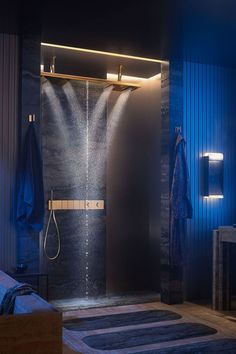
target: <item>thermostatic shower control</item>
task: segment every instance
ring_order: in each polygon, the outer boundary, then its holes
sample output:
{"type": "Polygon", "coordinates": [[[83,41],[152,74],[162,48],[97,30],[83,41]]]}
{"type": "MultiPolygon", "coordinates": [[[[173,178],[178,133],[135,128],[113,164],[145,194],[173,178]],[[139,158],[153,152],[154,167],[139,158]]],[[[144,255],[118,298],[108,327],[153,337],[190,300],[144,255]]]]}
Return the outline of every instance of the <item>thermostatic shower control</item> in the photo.
{"type": "Polygon", "coordinates": [[[49,200],[48,205],[48,209],[51,210],[103,210],[104,208],[104,200],[49,200]]]}

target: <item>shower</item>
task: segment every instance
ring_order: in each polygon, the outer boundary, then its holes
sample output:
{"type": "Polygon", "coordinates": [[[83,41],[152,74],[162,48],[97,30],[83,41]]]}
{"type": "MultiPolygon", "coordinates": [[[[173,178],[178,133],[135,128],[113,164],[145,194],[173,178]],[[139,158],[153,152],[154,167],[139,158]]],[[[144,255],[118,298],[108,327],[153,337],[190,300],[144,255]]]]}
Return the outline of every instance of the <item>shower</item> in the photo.
{"type": "MultiPolygon", "coordinates": [[[[136,146],[140,162],[145,160],[140,154],[141,150],[148,152],[150,146],[139,147],[139,130],[144,128],[147,120],[158,127],[159,121],[153,118],[155,114],[159,115],[160,87],[160,77],[152,79],[160,69],[160,61],[138,57],[134,59],[129,56],[118,56],[101,52],[91,53],[85,50],[42,44],[42,68],[46,71],[41,72],[42,112],[42,143],[45,201],[45,220],[41,261],[43,270],[49,274],[49,296],[51,300],[57,301],[73,299],[90,299],[123,291],[120,281],[123,276],[127,287],[127,281],[136,267],[136,257],[148,255],[148,240],[146,222],[140,224],[137,230],[136,251],[129,256],[122,248],[129,250],[136,224],[132,214],[136,210],[136,215],[146,203],[140,193],[146,182],[134,177],[131,187],[131,172],[142,166],[137,166],[136,155],[132,149],[136,146]],[[140,205],[135,200],[131,201],[136,185],[139,189],[140,205]],[[128,212],[130,220],[123,215],[124,205],[120,197],[124,198],[128,212]],[[53,62],[54,70],[50,72],[51,57],[56,57],[53,62]],[[124,270],[123,258],[129,267],[124,270]],[[121,64],[125,71],[125,75],[121,75],[121,64]],[[112,283],[118,274],[116,286],[112,283]],[[123,232],[124,223],[128,226],[123,232]],[[117,76],[110,80],[111,74],[117,76]],[[127,164],[134,167],[129,169],[127,164]]],[[[139,291],[138,283],[130,286],[139,291]]],[[[143,278],[148,274],[148,269],[144,269],[143,278]]],[[[145,289],[144,278],[139,283],[145,289]]],[[[146,133],[150,134],[151,124],[146,133]]]]}

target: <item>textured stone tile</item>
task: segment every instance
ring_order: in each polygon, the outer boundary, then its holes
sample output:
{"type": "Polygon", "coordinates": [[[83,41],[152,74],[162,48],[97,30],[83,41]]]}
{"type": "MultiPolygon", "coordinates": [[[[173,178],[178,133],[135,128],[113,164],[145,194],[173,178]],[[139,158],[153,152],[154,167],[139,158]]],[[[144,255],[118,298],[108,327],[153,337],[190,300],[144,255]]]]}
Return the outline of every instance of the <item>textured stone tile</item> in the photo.
{"type": "Polygon", "coordinates": [[[161,148],[161,253],[161,300],[169,304],[178,303],[183,302],[183,289],[182,268],[177,270],[169,266],[170,259],[170,255],[172,244],[170,244],[170,205],[169,201],[170,195],[170,181],[172,152],[172,145],[174,141],[174,131],[176,126],[182,126],[183,109],[182,96],[182,68],[180,64],[176,63],[171,63],[170,67],[167,65],[162,65],[162,93],[161,116],[161,131],[162,135],[161,148]]]}
{"type": "MultiPolygon", "coordinates": [[[[106,114],[105,107],[95,116],[96,105],[102,93],[102,89],[90,84],[87,96],[86,83],[78,82],[69,82],[62,84],[52,80],[46,80],[42,86],[42,129],[43,137],[42,141],[44,172],[45,200],[50,199],[50,190],[54,189],[54,199],[105,199],[106,135],[106,114]]],[[[49,275],[49,295],[51,299],[81,297],[85,296],[87,291],[89,296],[97,296],[105,293],[105,270],[106,232],[104,211],[80,210],[76,211],[55,211],[61,238],[61,253],[57,261],[48,261],[44,256],[44,262],[49,275]]],[[[49,231],[48,248],[49,255],[55,253],[57,243],[55,228],[52,224],[49,231]]],[[[45,227],[49,216],[48,210],[45,217],[45,227]]]]}

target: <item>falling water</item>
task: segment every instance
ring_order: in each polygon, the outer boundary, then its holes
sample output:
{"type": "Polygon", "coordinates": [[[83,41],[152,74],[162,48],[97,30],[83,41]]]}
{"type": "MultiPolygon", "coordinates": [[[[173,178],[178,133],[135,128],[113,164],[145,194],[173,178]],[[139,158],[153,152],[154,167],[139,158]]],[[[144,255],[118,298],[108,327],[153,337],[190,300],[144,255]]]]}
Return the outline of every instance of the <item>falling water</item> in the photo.
{"type": "MultiPolygon", "coordinates": [[[[90,137],[91,141],[95,141],[102,144],[106,141],[106,127],[103,125],[104,121],[104,116],[108,101],[113,89],[113,86],[109,86],[104,90],[98,99],[92,113],[91,118],[90,133],[90,137]],[[102,124],[102,129],[101,127],[102,124]]],[[[92,183],[95,184],[100,185],[104,182],[101,182],[105,172],[105,165],[106,155],[103,149],[98,148],[92,153],[94,154],[93,163],[92,183]]]]}
{"type": "MultiPolygon", "coordinates": [[[[86,200],[89,199],[89,184],[90,182],[93,186],[103,184],[101,179],[105,172],[106,153],[98,147],[93,153],[97,156],[93,156],[93,167],[89,174],[89,158],[90,144],[97,143],[104,143],[108,138],[108,149],[113,138],[119,122],[123,113],[130,94],[131,90],[127,90],[120,94],[110,114],[109,120],[108,129],[105,129],[105,125],[101,130],[101,125],[104,119],[104,112],[107,106],[108,100],[112,92],[113,87],[106,88],[99,97],[90,116],[89,107],[89,95],[91,95],[89,88],[90,88],[88,80],[86,83],[86,126],[86,185],[86,200]]],[[[85,260],[85,295],[87,299],[90,295],[89,260],[90,256],[89,231],[89,215],[86,209],[85,234],[85,260]]]]}
{"type": "Polygon", "coordinates": [[[92,113],[91,120],[91,128],[90,126],[91,132],[91,139],[92,141],[95,137],[95,136],[97,133],[100,117],[101,117],[106,107],[107,102],[109,98],[113,88],[113,86],[110,86],[105,89],[104,90],[101,95],[97,101],[97,102],[92,113]]]}
{"type": "MultiPolygon", "coordinates": [[[[78,180],[80,179],[79,170],[80,162],[77,156],[77,150],[72,148],[71,143],[74,139],[74,135],[79,137],[80,131],[80,126],[73,124],[73,131],[71,130],[67,120],[62,102],[64,94],[70,102],[71,100],[74,106],[74,97],[75,95],[69,84],[63,86],[56,90],[49,79],[44,84],[44,94],[51,111],[50,120],[43,120],[43,129],[47,131],[53,129],[53,134],[50,135],[50,145],[55,147],[60,140],[60,143],[56,149],[61,152],[53,155],[53,161],[51,157],[53,165],[58,162],[60,169],[60,174],[59,172],[56,179],[54,173],[52,173],[46,177],[50,180],[50,188],[57,189],[57,188],[62,189],[71,188],[78,185],[78,180]],[[65,162],[63,166],[59,163],[61,158],[61,154],[63,154],[65,162]],[[77,161],[75,167],[74,161],[77,161]]],[[[81,114],[80,119],[83,119],[83,113],[78,104],[73,109],[77,111],[77,115],[81,114]]],[[[42,141],[45,146],[45,153],[49,153],[48,147],[49,143],[46,139],[42,141]]],[[[46,175],[49,169],[45,169],[46,175]]]]}
{"type": "Polygon", "coordinates": [[[76,92],[70,81],[67,81],[62,87],[64,93],[69,105],[71,114],[70,117],[70,121],[73,120],[73,124],[72,126],[74,131],[76,128],[76,135],[78,139],[82,138],[81,135],[81,126],[79,123],[84,121],[84,112],[79,100],[78,94],[76,92]]]}
{"type": "MultiPolygon", "coordinates": [[[[118,125],[124,111],[131,92],[131,90],[127,90],[120,94],[109,116],[109,121],[108,128],[101,130],[100,127],[100,118],[103,122],[104,109],[105,110],[109,98],[112,91],[112,87],[105,89],[100,96],[97,101],[90,118],[89,117],[89,83],[87,80],[86,85],[86,201],[89,197],[89,182],[93,184],[95,183],[99,183],[101,177],[105,172],[105,168],[106,154],[99,148],[92,152],[96,154],[93,166],[93,177],[89,175],[89,146],[95,141],[101,142],[106,140],[107,136],[107,149],[111,145],[114,135],[117,130],[118,125]]],[[[90,247],[89,242],[89,216],[86,209],[86,226],[85,234],[86,238],[85,243],[85,251],[86,259],[85,266],[86,286],[85,293],[87,300],[89,296],[89,286],[90,282],[89,275],[89,251],[90,247]]]]}
{"type": "MultiPolygon", "coordinates": [[[[90,82],[86,81],[86,198],[84,199],[88,200],[88,191],[89,185],[88,187],[89,179],[89,83],[90,82]]],[[[89,293],[89,221],[87,209],[86,208],[85,234],[86,238],[85,243],[85,253],[86,257],[85,268],[86,266],[85,272],[86,276],[85,283],[85,294],[88,299],[89,293]]]]}
{"type": "MultiPolygon", "coordinates": [[[[108,124],[107,128],[99,129],[100,120],[103,121],[104,112],[107,106],[107,103],[112,91],[112,87],[107,87],[103,92],[99,98],[93,110],[92,115],[90,121],[90,143],[94,141],[101,142],[107,141],[107,149],[108,153],[116,132],[118,125],[123,113],[131,91],[127,90],[120,95],[115,103],[113,108],[109,115],[108,124]]],[[[99,185],[103,184],[103,180],[105,176],[106,170],[106,157],[107,155],[105,151],[99,147],[93,151],[93,168],[90,172],[90,182],[94,185],[100,186],[99,185]]]]}
{"type": "MultiPolygon", "coordinates": [[[[65,128],[65,124],[63,124],[64,118],[64,113],[61,105],[61,101],[57,94],[56,93],[53,86],[49,80],[47,80],[44,84],[45,96],[47,97],[47,101],[49,104],[50,108],[52,112],[52,117],[55,122],[55,129],[57,129],[56,133],[54,134],[59,138],[63,145],[67,147],[68,138],[66,129],[65,128]]],[[[42,122],[46,124],[44,121],[42,122]]]]}
{"type": "Polygon", "coordinates": [[[114,134],[116,133],[117,127],[125,108],[132,89],[128,89],[121,93],[116,102],[109,116],[107,131],[107,144],[108,152],[111,145],[114,138],[114,134]]]}
{"type": "MultiPolygon", "coordinates": [[[[52,187],[59,190],[63,198],[68,199],[82,198],[87,200],[91,198],[104,198],[105,188],[106,154],[114,138],[131,91],[121,92],[109,115],[109,122],[106,130],[106,113],[107,103],[112,91],[112,86],[103,90],[101,86],[91,85],[87,81],[79,84],[70,82],[61,85],[48,81],[43,84],[43,100],[44,134],[43,149],[45,165],[45,184],[48,190],[52,187]]],[[[89,210],[68,213],[57,213],[62,239],[62,252],[59,264],[48,265],[48,271],[52,277],[52,290],[54,298],[75,296],[82,296],[87,300],[92,296],[104,290],[105,259],[97,268],[98,256],[91,257],[91,252],[95,246],[99,249],[99,256],[105,254],[105,234],[104,219],[91,222],[89,210]],[[93,230],[101,234],[98,245],[96,240],[92,244],[93,230]],[[65,271],[61,274],[62,264],[65,271]],[[94,272],[98,268],[98,273],[94,276],[94,272]],[[92,229],[98,225],[98,230],[92,229]],[[71,254],[75,255],[70,258],[71,254]]]]}

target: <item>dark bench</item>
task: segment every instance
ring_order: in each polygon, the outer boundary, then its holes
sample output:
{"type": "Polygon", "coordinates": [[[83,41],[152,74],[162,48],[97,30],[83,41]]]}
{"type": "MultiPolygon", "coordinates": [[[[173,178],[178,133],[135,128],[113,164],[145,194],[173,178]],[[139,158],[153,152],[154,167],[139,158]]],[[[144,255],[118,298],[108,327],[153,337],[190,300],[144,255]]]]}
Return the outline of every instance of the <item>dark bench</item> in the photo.
{"type": "MultiPolygon", "coordinates": [[[[7,315],[0,316],[0,354],[62,354],[62,314],[59,312],[51,305],[36,294],[17,296],[13,315],[7,315]]],[[[17,284],[19,283],[0,270],[0,302],[2,302],[3,297],[7,290],[17,284]]]]}

